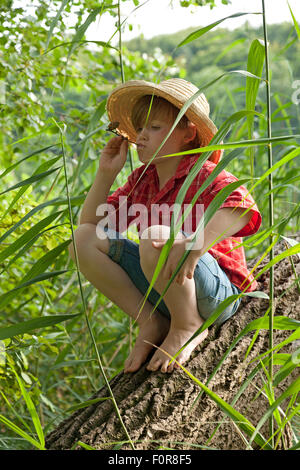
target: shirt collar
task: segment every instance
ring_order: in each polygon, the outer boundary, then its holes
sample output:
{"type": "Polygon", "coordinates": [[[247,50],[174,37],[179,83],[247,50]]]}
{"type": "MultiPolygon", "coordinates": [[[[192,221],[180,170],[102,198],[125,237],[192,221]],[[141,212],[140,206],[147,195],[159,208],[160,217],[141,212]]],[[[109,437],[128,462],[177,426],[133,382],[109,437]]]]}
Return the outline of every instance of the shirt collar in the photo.
{"type": "MultiPolygon", "coordinates": [[[[175,174],[173,178],[169,178],[174,180],[179,179],[188,174],[195,163],[199,157],[199,153],[195,155],[187,155],[183,157],[178,166],[175,174]]],[[[150,177],[150,172],[152,177],[156,172],[157,174],[156,167],[153,163],[149,165],[148,170],[148,174],[150,177]]]]}

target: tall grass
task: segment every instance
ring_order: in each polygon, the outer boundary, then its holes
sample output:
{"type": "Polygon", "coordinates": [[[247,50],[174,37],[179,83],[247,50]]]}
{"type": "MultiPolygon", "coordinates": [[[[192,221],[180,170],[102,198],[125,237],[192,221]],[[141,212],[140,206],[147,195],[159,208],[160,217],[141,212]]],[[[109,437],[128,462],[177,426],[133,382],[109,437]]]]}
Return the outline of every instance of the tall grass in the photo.
{"type": "MultiPolygon", "coordinates": [[[[38,203],[21,218],[10,225],[0,238],[0,242],[5,246],[0,255],[0,261],[8,276],[7,288],[0,298],[0,305],[4,310],[16,299],[22,302],[21,293],[32,292],[34,298],[43,294],[43,304],[38,306],[29,321],[21,310],[0,329],[0,340],[5,342],[7,353],[7,372],[2,368],[6,385],[18,399],[20,410],[19,414],[3,391],[5,414],[0,414],[0,422],[22,438],[21,445],[15,440],[13,446],[26,447],[26,443],[39,449],[44,449],[44,435],[57,419],[62,419],[66,413],[89,404],[90,387],[96,391],[100,386],[99,373],[108,391],[108,397],[113,403],[128,442],[134,445],[119,413],[118,406],[109,384],[109,377],[121,370],[128,339],[128,323],[119,310],[98,294],[86,283],[82,285],[77,261],[75,270],[65,269],[66,259],[63,255],[74,229],[73,214],[83,203],[85,196],[76,186],[79,175],[86,167],[85,157],[89,139],[99,131],[97,124],[104,114],[105,101],[101,101],[90,120],[79,157],[78,163],[70,179],[68,173],[68,153],[72,149],[65,140],[65,128],[55,120],[48,126],[55,137],[55,143],[32,152],[8,168],[0,176],[1,180],[9,176],[12,171],[26,162],[55,149],[55,157],[38,166],[32,175],[11,186],[1,193],[2,197],[11,191],[19,189],[1,217],[2,222],[17,208],[26,189],[33,187],[57,172],[57,176],[44,202],[38,203]],[[18,265],[30,248],[48,232],[53,239],[59,226],[62,230],[62,242],[32,258],[30,267],[21,280],[16,277],[11,281],[10,266],[18,265]],[[70,409],[69,399],[61,398],[61,409],[46,396],[53,396],[52,388],[69,393],[75,403],[70,409]],[[66,196],[47,199],[57,182],[62,167],[66,196]],[[39,373],[41,384],[31,370],[21,349],[33,352],[35,370],[39,373]],[[72,286],[79,286],[79,296],[68,295],[64,303],[59,302],[72,286]],[[42,314],[47,303],[53,312],[63,308],[65,313],[56,315],[42,314]],[[78,196],[70,196],[69,179],[73,182],[72,190],[78,189],[78,196]],[[102,322],[97,319],[97,302],[100,298],[102,322]],[[87,391],[80,385],[81,375],[89,386],[87,391]],[[66,273],[72,274],[67,286],[63,287],[66,273]],[[5,245],[9,236],[15,237],[14,243],[5,245]],[[114,352],[115,344],[119,345],[118,360],[114,352]],[[63,377],[71,372],[71,384],[63,377]],[[73,374],[78,383],[78,390],[73,385],[73,374]],[[40,417],[34,401],[40,402],[40,417]],[[18,388],[10,388],[14,377],[18,388]],[[50,325],[56,325],[56,330],[45,330],[50,325]],[[11,413],[14,420],[5,417],[6,413],[11,413]],[[53,168],[62,157],[62,163],[53,168]],[[15,257],[5,265],[11,255],[15,257]],[[63,223],[51,226],[54,221],[63,223]],[[55,381],[50,379],[51,374],[55,375],[55,381]],[[85,318],[85,328],[80,322],[85,318]],[[62,210],[57,210],[62,206],[68,206],[62,210]],[[55,360],[49,359],[53,353],[55,360]]],[[[299,364],[299,350],[283,356],[280,352],[284,346],[300,338],[299,322],[282,316],[274,316],[274,267],[281,260],[299,253],[300,246],[285,231],[287,227],[294,229],[293,220],[299,217],[299,202],[296,201],[284,220],[275,221],[274,202],[284,187],[288,189],[298,183],[299,177],[293,173],[297,166],[295,162],[300,153],[297,142],[300,137],[287,126],[284,135],[272,136],[271,84],[265,4],[262,0],[262,19],[264,27],[264,46],[256,39],[249,49],[247,70],[232,70],[201,86],[198,93],[189,100],[178,115],[170,133],[198,94],[233,74],[246,81],[245,96],[246,108],[229,115],[208,147],[195,150],[201,157],[179,191],[176,202],[181,205],[185,195],[196,174],[215,149],[229,150],[211,176],[197,192],[192,205],[214,178],[225,168],[233,168],[240,156],[241,149],[248,150],[253,161],[264,159],[266,147],[268,152],[268,163],[256,168],[258,176],[244,177],[221,191],[213,201],[199,225],[198,230],[203,229],[236,186],[251,182],[250,194],[257,190],[257,204],[269,213],[268,224],[258,233],[242,242],[246,250],[252,249],[261,254],[261,261],[269,255],[269,261],[264,268],[257,271],[256,278],[266,271],[270,273],[270,293],[252,292],[251,297],[269,297],[269,308],[260,319],[253,321],[239,334],[205,384],[201,382],[182,366],[183,371],[199,386],[200,393],[206,393],[235,424],[243,436],[246,448],[253,449],[253,442],[262,449],[277,449],[284,429],[299,413],[296,397],[299,391],[300,382],[297,378],[275,399],[275,389],[299,364]],[[261,329],[269,329],[269,350],[257,359],[257,364],[231,404],[225,402],[207,386],[237,343],[247,334],[252,333],[254,339],[261,329]],[[265,377],[264,391],[270,407],[256,426],[234,408],[236,401],[259,372],[265,377]],[[293,332],[281,343],[274,346],[273,333],[275,329],[293,332]],[[273,247],[280,238],[286,239],[289,244],[284,252],[274,257],[273,247]],[[266,102],[260,103],[261,111],[257,111],[258,90],[260,86],[266,86],[266,102]],[[289,400],[283,420],[277,411],[283,400],[289,400]],[[261,426],[270,419],[270,431],[268,436],[261,434],[261,426]],[[284,150],[279,150],[273,163],[273,146],[277,149],[281,143],[284,150]],[[248,140],[242,140],[243,130],[248,128],[248,140]],[[259,132],[259,138],[253,138],[253,131],[259,132]],[[280,367],[274,375],[274,364],[280,367]],[[276,174],[276,186],[272,184],[276,174]],[[265,78],[262,70],[265,63],[265,78]]],[[[103,10],[103,6],[93,11],[78,29],[69,46],[67,59],[70,60],[78,45],[84,42],[84,34],[88,27],[103,10]]],[[[171,236],[162,251],[146,296],[145,301],[166,260],[180,226],[179,222],[175,228],[171,225],[171,236]]],[[[178,49],[208,33],[221,22],[226,21],[227,17],[196,31],[178,44],[178,49]]],[[[119,41],[118,52],[121,80],[126,80],[122,48],[120,0],[118,2],[118,23],[119,41]]],[[[231,296],[222,303],[194,336],[212,324],[230,303],[236,300],[238,296],[231,296]]],[[[45,49],[48,55],[53,32],[68,1],[64,1],[50,26],[45,49]]],[[[153,311],[157,307],[188,255],[186,251],[153,311]]],[[[135,157],[131,155],[129,161],[132,172],[135,157]]],[[[26,297],[22,307],[27,308],[31,300],[26,297]]],[[[283,112],[282,105],[278,100],[278,108],[274,112],[283,112]]],[[[13,145],[24,143],[24,139],[18,139],[13,145]]],[[[298,35],[298,26],[293,14],[294,25],[298,35]]],[[[9,441],[1,440],[4,449],[9,441]]],[[[240,297],[248,295],[245,288],[240,297]]],[[[27,140],[37,138],[38,132],[27,140]]],[[[294,448],[298,446],[295,439],[294,448]]]]}

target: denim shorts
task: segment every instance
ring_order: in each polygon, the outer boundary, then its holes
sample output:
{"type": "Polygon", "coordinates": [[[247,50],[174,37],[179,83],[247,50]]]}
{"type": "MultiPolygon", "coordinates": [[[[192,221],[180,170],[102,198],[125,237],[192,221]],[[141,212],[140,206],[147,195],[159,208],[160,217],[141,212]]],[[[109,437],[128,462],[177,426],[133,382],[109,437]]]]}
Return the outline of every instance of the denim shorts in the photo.
{"type": "MultiPolygon", "coordinates": [[[[199,258],[194,273],[194,277],[196,292],[198,311],[200,316],[203,320],[207,320],[214,312],[220,303],[228,297],[235,294],[240,294],[241,290],[231,282],[226,274],[221,268],[215,258],[207,252],[199,258]]],[[[139,244],[122,236],[120,233],[106,227],[105,230],[110,244],[108,255],[112,260],[120,265],[126,272],[135,285],[144,296],[149,288],[149,283],[144,274],[140,264],[139,244]]],[[[219,326],[235,314],[241,302],[241,296],[234,301],[224,310],[213,324],[219,326]]],[[[153,287],[147,299],[153,305],[155,305],[161,296],[153,287]]],[[[165,303],[162,299],[156,309],[162,314],[170,319],[170,313],[165,303]]],[[[180,231],[186,236],[189,236],[186,232],[180,231]]]]}

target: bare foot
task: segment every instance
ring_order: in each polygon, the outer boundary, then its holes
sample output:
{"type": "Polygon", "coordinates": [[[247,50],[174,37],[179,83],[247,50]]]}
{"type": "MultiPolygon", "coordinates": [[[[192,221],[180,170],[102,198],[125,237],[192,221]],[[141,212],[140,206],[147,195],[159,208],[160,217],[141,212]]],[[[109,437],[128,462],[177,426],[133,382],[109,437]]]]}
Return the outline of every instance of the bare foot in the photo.
{"type": "Polygon", "coordinates": [[[140,326],[139,334],[136,340],[135,345],[129,356],[125,362],[124,367],[124,371],[125,373],[137,371],[146,360],[149,354],[153,348],[153,346],[146,343],[143,341],[145,340],[157,346],[159,346],[165,338],[169,330],[170,326],[170,320],[158,312],[156,311],[153,315],[140,326]]]}
{"type": "MultiPolygon", "coordinates": [[[[164,342],[162,343],[161,348],[173,357],[200,327],[203,322],[199,317],[199,325],[185,325],[185,329],[181,328],[177,328],[171,324],[170,330],[164,342]]],[[[158,349],[147,366],[147,370],[155,371],[161,369],[162,372],[172,372],[176,368],[181,367],[173,361],[170,365],[168,365],[171,359],[163,352],[158,349]]],[[[208,330],[206,329],[192,341],[188,344],[184,350],[177,356],[176,361],[180,364],[184,364],[189,358],[192,352],[207,336],[208,330]]]]}

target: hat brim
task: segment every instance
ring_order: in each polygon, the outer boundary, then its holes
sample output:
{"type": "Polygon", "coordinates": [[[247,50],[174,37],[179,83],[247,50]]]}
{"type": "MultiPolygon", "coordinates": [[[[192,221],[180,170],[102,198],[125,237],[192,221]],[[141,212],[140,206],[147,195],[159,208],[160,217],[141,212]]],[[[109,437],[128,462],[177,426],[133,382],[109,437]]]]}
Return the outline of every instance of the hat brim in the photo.
{"type": "MultiPolygon", "coordinates": [[[[176,83],[176,87],[171,87],[169,82],[167,87],[163,84],[155,84],[142,80],[132,80],[120,85],[114,89],[108,98],[106,107],[108,116],[110,121],[119,123],[116,128],[120,134],[127,138],[131,141],[136,142],[137,134],[131,121],[132,112],[138,100],[145,95],[152,95],[161,97],[167,100],[180,110],[184,104],[183,98],[185,90],[180,90],[180,86],[176,83]]],[[[201,143],[201,147],[207,146],[218,130],[212,120],[193,102],[188,108],[185,114],[189,120],[195,124],[201,143]]],[[[210,157],[211,162],[218,163],[222,155],[222,151],[215,151],[210,157]]]]}

